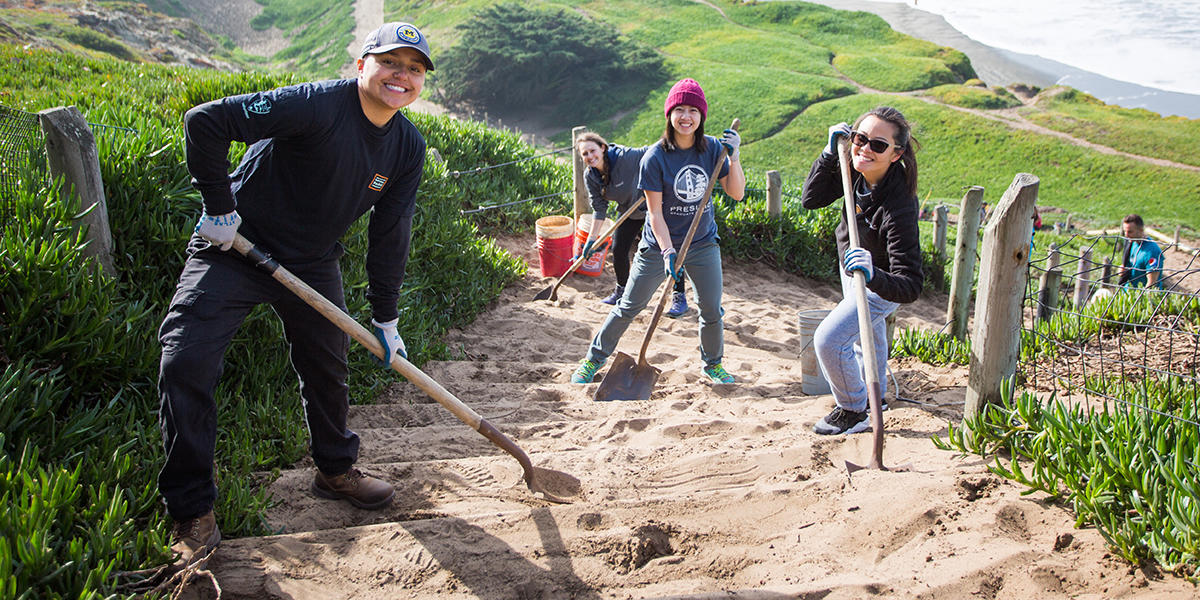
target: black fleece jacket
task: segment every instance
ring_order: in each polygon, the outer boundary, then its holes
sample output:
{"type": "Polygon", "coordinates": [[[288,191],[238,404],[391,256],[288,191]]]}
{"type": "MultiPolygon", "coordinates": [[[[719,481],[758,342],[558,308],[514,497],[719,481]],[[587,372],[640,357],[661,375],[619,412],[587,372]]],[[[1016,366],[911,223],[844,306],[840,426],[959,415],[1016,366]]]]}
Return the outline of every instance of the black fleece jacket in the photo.
{"type": "MultiPolygon", "coordinates": [[[[899,303],[910,303],[917,299],[923,287],[922,259],[919,241],[918,218],[918,199],[906,190],[903,168],[896,161],[875,189],[863,195],[867,188],[861,174],[851,170],[858,209],[856,217],[860,243],[872,255],[873,275],[866,287],[886,300],[899,303]]],[[[844,197],[838,160],[835,155],[822,153],[814,162],[802,190],[802,204],[805,209],[815,209],[827,206],[844,197]]],[[[836,231],[839,258],[843,256],[849,246],[849,238],[845,209],[836,231]]]]}

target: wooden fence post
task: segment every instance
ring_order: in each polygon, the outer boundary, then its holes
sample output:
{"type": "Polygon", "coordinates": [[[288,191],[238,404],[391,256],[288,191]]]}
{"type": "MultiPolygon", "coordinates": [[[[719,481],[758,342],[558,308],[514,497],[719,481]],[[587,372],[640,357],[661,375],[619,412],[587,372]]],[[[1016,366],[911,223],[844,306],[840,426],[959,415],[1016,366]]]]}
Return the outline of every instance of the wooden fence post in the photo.
{"type": "Polygon", "coordinates": [[[1051,270],[1058,269],[1061,263],[1061,252],[1057,243],[1051,243],[1049,246],[1048,258],[1047,263],[1046,270],[1051,270]]]}
{"type": "Polygon", "coordinates": [[[1039,179],[1032,174],[1018,173],[989,218],[984,233],[979,282],[971,343],[971,358],[963,419],[977,417],[985,405],[999,400],[1001,382],[1015,373],[1018,355],[1022,317],[1022,301],[1026,288],[1026,275],[1029,258],[1033,211],[1037,200],[1039,179]]]}
{"type": "Polygon", "coordinates": [[[1089,296],[1090,286],[1090,275],[1093,268],[1092,255],[1092,251],[1089,249],[1084,251],[1078,263],[1077,267],[1073,298],[1073,302],[1076,310],[1081,310],[1085,304],[1089,296]]]}
{"type": "Polygon", "coordinates": [[[965,194],[960,205],[955,255],[951,283],[951,289],[946,318],[950,325],[951,335],[957,339],[966,341],[968,328],[968,313],[974,276],[976,254],[978,249],[980,208],[982,204],[984,188],[973,185],[965,194]]]}
{"type": "Polygon", "coordinates": [[[782,214],[782,179],[780,173],[776,170],[769,170],[766,174],[766,187],[768,215],[773,218],[779,218],[782,214]]]}
{"type": "Polygon", "coordinates": [[[1101,280],[1103,284],[1107,286],[1109,284],[1112,277],[1114,265],[1113,264],[1111,258],[1106,257],[1103,264],[1101,280]]]}
{"type": "Polygon", "coordinates": [[[945,288],[945,270],[939,266],[945,263],[948,222],[948,207],[943,203],[934,208],[934,241],[935,263],[940,267],[932,273],[934,287],[939,291],[945,288]]]}
{"type": "Polygon", "coordinates": [[[1054,312],[1059,306],[1060,289],[1063,275],[1060,269],[1055,268],[1044,272],[1040,279],[1038,293],[1038,304],[1036,314],[1037,319],[1041,321],[1047,321],[1052,318],[1054,312]]]}
{"type": "Polygon", "coordinates": [[[73,106],[42,110],[38,113],[40,124],[44,134],[48,165],[52,176],[64,178],[63,201],[70,202],[73,194],[78,200],[76,213],[87,212],[80,219],[81,224],[87,226],[88,246],[82,251],[85,256],[95,258],[107,275],[116,277],[117,273],[112,261],[113,243],[95,139],[83,115],[73,106]]]}
{"type": "Polygon", "coordinates": [[[577,224],[580,215],[591,212],[587,194],[584,176],[586,166],[576,150],[579,137],[589,130],[584,126],[577,126],[572,129],[572,162],[574,197],[573,219],[577,224]]]}

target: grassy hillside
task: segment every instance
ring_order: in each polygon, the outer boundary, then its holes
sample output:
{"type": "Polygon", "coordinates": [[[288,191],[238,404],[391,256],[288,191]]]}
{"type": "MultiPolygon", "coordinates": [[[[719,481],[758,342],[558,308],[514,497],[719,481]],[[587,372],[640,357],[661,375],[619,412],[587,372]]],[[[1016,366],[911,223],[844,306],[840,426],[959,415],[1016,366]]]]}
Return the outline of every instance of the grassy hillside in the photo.
{"type": "MultiPolygon", "coordinates": [[[[639,104],[611,107],[615,120],[559,123],[564,131],[582,123],[622,144],[646,144],[659,137],[663,124],[661,105],[672,82],[687,75],[701,82],[708,97],[713,131],[723,127],[735,116],[743,119],[743,157],[752,187],[761,187],[766,169],[780,170],[785,182],[798,187],[823,144],[829,124],[851,120],[873,105],[890,104],[900,107],[912,121],[922,143],[920,196],[957,203],[963,186],[984,185],[986,202],[996,203],[1017,172],[1030,172],[1041,178],[1039,203],[1072,212],[1074,221],[1113,224],[1130,211],[1140,212],[1152,225],[1165,228],[1178,224],[1200,230],[1200,217],[1192,207],[1200,192],[1200,172],[1164,167],[1082,148],[1060,138],[1012,129],[999,121],[956,109],[946,103],[992,111],[1011,104],[1012,97],[962,85],[975,76],[964,54],[895,32],[878,16],[792,1],[744,3],[721,0],[711,2],[722,10],[687,0],[534,0],[531,5],[575,10],[607,23],[627,37],[658,49],[666,58],[670,76],[639,104]],[[859,92],[856,84],[875,90],[859,92]],[[931,101],[913,98],[914,91],[931,101]]],[[[1127,152],[1195,164],[1198,160],[1189,148],[1199,132],[1200,122],[1100,104],[1080,93],[1067,93],[1019,110],[1032,122],[1127,152]]],[[[429,34],[435,54],[458,41],[454,26],[490,2],[483,0],[450,0],[434,3],[411,0],[387,0],[385,16],[420,23],[429,34]]],[[[566,142],[565,132],[555,142],[566,142]]]]}

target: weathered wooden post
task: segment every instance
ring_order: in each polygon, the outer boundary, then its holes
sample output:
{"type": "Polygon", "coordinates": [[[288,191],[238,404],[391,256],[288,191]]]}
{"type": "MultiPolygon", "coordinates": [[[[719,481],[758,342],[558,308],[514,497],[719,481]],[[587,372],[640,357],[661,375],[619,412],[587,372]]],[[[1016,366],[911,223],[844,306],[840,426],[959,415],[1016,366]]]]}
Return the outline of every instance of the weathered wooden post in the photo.
{"type": "Polygon", "coordinates": [[[1181,226],[1177,224],[1174,231],[1173,242],[1174,245],[1177,249],[1180,245],[1180,240],[1181,226]]]}
{"type": "Polygon", "coordinates": [[[1071,214],[1068,213],[1065,217],[1063,224],[1063,229],[1068,231],[1072,228],[1071,221],[1071,214]]]}
{"type": "Polygon", "coordinates": [[[963,197],[960,207],[956,247],[951,283],[951,290],[946,316],[951,335],[960,340],[966,340],[968,327],[968,310],[970,302],[972,285],[974,281],[975,259],[978,248],[980,208],[982,204],[984,188],[977,186],[972,186],[963,197]]]}
{"type": "Polygon", "coordinates": [[[586,166],[576,149],[579,137],[589,130],[584,126],[577,126],[572,129],[572,163],[574,198],[573,219],[577,224],[580,215],[591,212],[587,194],[584,176],[586,166]]]}
{"type": "Polygon", "coordinates": [[[972,335],[970,368],[963,418],[976,418],[985,405],[999,400],[1001,382],[1015,373],[1018,355],[1022,317],[1022,300],[1025,292],[1033,212],[1037,199],[1039,179],[1032,174],[1020,173],[1014,179],[993,212],[984,233],[981,267],[972,335]]]}
{"type": "Polygon", "coordinates": [[[766,174],[766,187],[768,215],[773,218],[779,218],[782,214],[782,179],[780,173],[776,170],[769,170],[766,174]]]}
{"type": "Polygon", "coordinates": [[[1106,257],[1103,262],[1101,281],[1106,287],[1110,282],[1113,272],[1114,265],[1113,264],[1111,258],[1106,257]]]}
{"type": "Polygon", "coordinates": [[[76,213],[82,213],[79,222],[87,227],[88,245],[83,250],[83,255],[95,258],[106,274],[113,276],[117,274],[112,262],[113,243],[95,139],[84,117],[74,106],[45,109],[37,114],[44,134],[48,165],[52,176],[64,178],[63,201],[69,202],[73,194],[78,200],[76,213]]]}
{"type": "Polygon", "coordinates": [[[1060,269],[1055,268],[1044,272],[1039,281],[1038,296],[1038,304],[1036,314],[1037,320],[1046,321],[1052,318],[1054,311],[1058,308],[1062,274],[1060,269]]]}
{"type": "Polygon", "coordinates": [[[1089,278],[1093,267],[1092,256],[1092,251],[1089,249],[1084,251],[1078,263],[1076,274],[1073,301],[1076,310],[1081,310],[1088,298],[1090,289],[1090,282],[1089,278]]]}
{"type": "Polygon", "coordinates": [[[1057,243],[1051,243],[1049,246],[1049,250],[1046,270],[1053,270],[1059,268],[1061,261],[1061,252],[1057,243]]]}
{"type": "Polygon", "coordinates": [[[935,263],[939,266],[932,274],[934,287],[939,291],[945,288],[945,278],[944,269],[940,266],[945,264],[948,222],[948,207],[942,202],[934,210],[934,237],[935,263]]]}

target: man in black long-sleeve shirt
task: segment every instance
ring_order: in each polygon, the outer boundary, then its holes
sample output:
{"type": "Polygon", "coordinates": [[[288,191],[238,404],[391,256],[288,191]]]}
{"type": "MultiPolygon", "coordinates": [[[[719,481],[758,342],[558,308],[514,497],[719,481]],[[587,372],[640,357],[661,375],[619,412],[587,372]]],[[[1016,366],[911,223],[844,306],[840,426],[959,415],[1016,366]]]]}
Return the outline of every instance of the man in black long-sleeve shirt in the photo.
{"type": "Polygon", "coordinates": [[[366,265],[375,333],[390,355],[406,353],[398,329],[397,303],[407,261],[416,194],[424,166],[425,139],[399,111],[418,97],[431,64],[428,43],[416,26],[389,22],[368,36],[357,64],[358,78],[302,84],[259,93],[229,97],[192,108],[185,116],[186,156],[194,186],[202,193],[204,212],[188,245],[188,257],[161,330],[160,423],[167,455],[158,486],[175,525],[172,548],[179,553],[178,564],[187,565],[206,555],[221,541],[213,510],[217,492],[213,471],[216,424],[215,390],[223,367],[223,354],[246,315],[258,304],[269,303],[282,320],[293,366],[298,375],[316,473],[311,487],[312,493],[370,509],[386,506],[394,496],[391,484],[355,469],[360,438],[346,427],[348,408],[347,335],[268,275],[258,271],[244,258],[228,251],[238,231],[331,301],[346,309],[338,260],[344,251],[338,240],[358,218],[370,211],[366,265]],[[232,141],[250,144],[240,165],[230,175],[227,155],[232,141]]]}

